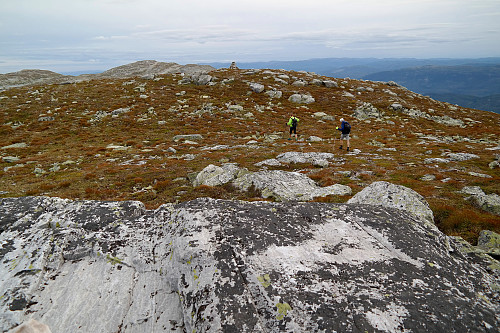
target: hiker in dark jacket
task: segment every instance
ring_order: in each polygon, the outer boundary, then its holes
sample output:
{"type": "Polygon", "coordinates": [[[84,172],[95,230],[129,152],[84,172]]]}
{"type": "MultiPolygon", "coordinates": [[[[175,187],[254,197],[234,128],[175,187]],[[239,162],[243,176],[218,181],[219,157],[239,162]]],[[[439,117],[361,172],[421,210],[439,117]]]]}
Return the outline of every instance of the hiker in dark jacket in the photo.
{"type": "Polygon", "coordinates": [[[295,135],[296,142],[298,140],[297,133],[296,134],[297,125],[300,119],[294,116],[292,114],[287,124],[290,128],[290,136],[288,140],[291,140],[292,135],[292,131],[295,135]]]}
{"type": "MultiPolygon", "coordinates": [[[[350,141],[349,136],[351,128],[350,124],[342,118],[340,119],[341,123],[341,126],[335,128],[341,132],[341,135],[340,140],[346,140],[347,146],[347,151],[350,151],[350,141]]],[[[343,146],[342,141],[339,149],[343,149],[343,146]]]]}

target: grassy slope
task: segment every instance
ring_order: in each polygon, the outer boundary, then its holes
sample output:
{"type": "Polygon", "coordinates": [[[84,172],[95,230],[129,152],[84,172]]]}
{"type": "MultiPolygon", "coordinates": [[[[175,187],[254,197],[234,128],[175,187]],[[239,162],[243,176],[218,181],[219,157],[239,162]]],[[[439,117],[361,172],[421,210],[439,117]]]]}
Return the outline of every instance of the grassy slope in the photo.
{"type": "MultiPolygon", "coordinates": [[[[77,199],[116,200],[141,200],[151,209],[164,203],[187,200],[202,196],[230,199],[256,200],[257,193],[240,193],[229,186],[193,188],[187,177],[208,165],[234,162],[253,171],[259,170],[253,164],[288,151],[303,151],[332,152],[345,159],[345,163],[335,163],[321,170],[308,165],[292,165],[280,167],[286,170],[300,170],[323,186],[339,183],[349,185],[355,193],[374,181],[383,180],[410,187],[425,197],[436,215],[436,222],[442,231],[451,235],[460,235],[471,242],[475,241],[480,230],[487,229],[500,232],[500,218],[479,210],[464,199],[458,191],[465,186],[477,185],[487,192],[500,194],[500,171],[488,169],[488,163],[494,160],[494,151],[484,150],[492,146],[491,141],[500,138],[500,119],[498,114],[462,108],[457,109],[406,90],[377,83],[352,80],[337,80],[340,88],[328,88],[311,85],[301,88],[276,83],[274,76],[262,71],[254,76],[222,69],[211,73],[219,82],[213,86],[178,85],[179,76],[164,75],[158,80],[129,79],[103,80],[69,84],[16,88],[0,93],[0,147],[22,142],[28,144],[27,148],[0,149],[1,156],[16,156],[21,159],[16,163],[0,162],[0,191],[6,196],[45,195],[77,199]],[[322,111],[339,118],[343,115],[353,125],[352,146],[363,151],[358,155],[346,155],[334,146],[336,122],[320,122],[312,114],[322,111]],[[461,119],[472,118],[476,121],[465,128],[446,126],[421,118],[413,119],[388,109],[395,102],[438,115],[461,119]],[[440,157],[446,152],[468,152],[478,154],[481,159],[443,165],[439,168],[422,163],[425,158],[440,157]],[[349,117],[361,102],[369,102],[385,113],[386,118],[395,124],[373,120],[363,122],[349,117]],[[285,124],[292,111],[300,118],[299,133],[303,139],[313,135],[323,138],[323,142],[307,144],[288,141],[285,124]],[[271,99],[263,93],[251,93],[247,81],[258,82],[283,91],[283,99],[271,99]],[[310,93],[317,101],[306,106],[290,103],[287,98],[294,92],[310,93]],[[473,142],[459,140],[448,144],[419,139],[420,134],[470,138],[473,142]],[[197,144],[172,141],[176,134],[202,134],[204,139],[197,144]],[[259,150],[243,147],[220,150],[202,150],[217,145],[239,146],[252,139],[259,141],[259,150]],[[92,124],[98,111],[111,112],[120,108],[131,109],[115,117],[109,115],[92,124]],[[397,149],[381,151],[373,145],[375,141],[397,149]],[[282,134],[284,139],[269,142],[265,137],[271,134],[282,134]],[[375,91],[358,94],[355,89],[362,86],[372,87],[375,91]],[[228,104],[243,106],[244,111],[228,111],[228,104]],[[337,172],[350,171],[358,174],[353,180],[337,172]],[[436,175],[435,181],[420,181],[424,174],[436,175]],[[487,174],[493,178],[469,176],[470,171],[487,174]],[[127,146],[126,150],[108,149],[108,145],[127,146]],[[39,121],[40,116],[53,116],[54,121],[39,121]],[[37,176],[33,172],[37,167],[44,170],[44,174],[37,176]],[[386,94],[386,88],[396,93],[398,97],[386,94]],[[227,78],[235,79],[223,85],[221,81],[227,78]],[[345,91],[354,94],[355,98],[344,96],[345,91]],[[176,148],[176,153],[167,152],[168,147],[176,148]],[[15,122],[22,122],[22,126],[13,129],[15,122]],[[142,85],[146,91],[140,92],[135,88],[142,85]],[[193,160],[186,159],[187,153],[195,156],[193,160]],[[491,140],[488,144],[474,140],[491,140]],[[245,116],[249,111],[254,115],[250,118],[245,116]],[[175,95],[184,90],[186,95],[175,95]],[[55,166],[60,170],[48,171],[55,166]]],[[[330,197],[318,201],[345,202],[350,197],[330,197]]],[[[288,75],[312,80],[305,73],[287,72],[288,75]]]]}

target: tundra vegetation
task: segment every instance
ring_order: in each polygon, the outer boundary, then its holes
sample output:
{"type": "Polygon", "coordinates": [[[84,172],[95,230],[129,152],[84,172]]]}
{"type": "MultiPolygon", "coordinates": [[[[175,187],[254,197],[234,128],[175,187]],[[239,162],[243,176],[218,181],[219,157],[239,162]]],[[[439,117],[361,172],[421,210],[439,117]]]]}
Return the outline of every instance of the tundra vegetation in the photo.
{"type": "Polygon", "coordinates": [[[320,202],[345,202],[374,181],[385,181],[411,188],[423,196],[433,210],[436,226],[447,235],[459,235],[474,245],[481,230],[500,232],[500,216],[483,210],[461,190],[465,187],[479,186],[485,194],[500,194],[500,173],[498,165],[500,150],[500,115],[439,102],[390,83],[331,78],[305,72],[270,70],[219,69],[208,73],[208,78],[196,81],[179,74],[167,74],[144,78],[110,78],[60,84],[35,85],[11,88],[0,92],[0,197],[45,196],[92,200],[140,200],[151,210],[169,202],[180,202],[202,197],[247,200],[264,200],[258,190],[240,191],[229,183],[221,186],[192,185],[195,175],[210,164],[234,163],[250,171],[269,170],[297,171],[306,175],[322,187],[336,184],[348,185],[352,190],[351,195],[314,198],[320,202]],[[334,162],[321,167],[308,163],[286,163],[262,166],[255,164],[287,152],[327,152],[336,154],[334,162]],[[336,129],[342,116],[352,124],[351,153],[339,149],[339,133],[336,129]],[[298,129],[299,141],[289,141],[286,123],[292,113],[300,119],[298,129]],[[452,158],[451,154],[475,154],[471,159],[452,158]],[[305,98],[298,100],[290,97],[297,94],[305,98]]]}

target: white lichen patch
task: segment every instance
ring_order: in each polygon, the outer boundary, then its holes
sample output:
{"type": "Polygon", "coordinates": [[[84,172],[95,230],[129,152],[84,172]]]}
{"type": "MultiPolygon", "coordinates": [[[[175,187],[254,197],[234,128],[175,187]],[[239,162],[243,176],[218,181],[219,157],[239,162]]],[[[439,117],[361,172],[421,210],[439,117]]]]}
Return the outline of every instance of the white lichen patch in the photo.
{"type": "Polygon", "coordinates": [[[250,257],[250,261],[258,270],[267,271],[273,269],[288,275],[292,275],[300,271],[310,271],[316,269],[319,264],[328,263],[338,264],[359,265],[366,262],[383,261],[394,259],[404,260],[414,265],[418,265],[418,263],[400,250],[393,247],[387,242],[382,242],[383,236],[376,231],[337,219],[331,219],[324,224],[315,226],[314,234],[311,239],[293,246],[280,246],[272,245],[263,252],[250,257]]]}
{"type": "Polygon", "coordinates": [[[404,330],[403,322],[405,317],[409,314],[408,310],[404,307],[393,303],[391,303],[383,310],[377,309],[373,309],[366,313],[366,317],[372,326],[377,329],[384,332],[407,332],[407,330],[404,330]]]}

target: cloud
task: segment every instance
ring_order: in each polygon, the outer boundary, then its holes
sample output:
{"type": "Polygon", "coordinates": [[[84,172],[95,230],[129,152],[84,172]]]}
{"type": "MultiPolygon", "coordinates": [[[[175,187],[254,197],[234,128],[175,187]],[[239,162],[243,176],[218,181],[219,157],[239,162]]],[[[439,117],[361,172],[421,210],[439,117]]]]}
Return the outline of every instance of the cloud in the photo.
{"type": "MultiPolygon", "coordinates": [[[[335,0],[304,1],[300,0],[255,0],[251,2],[237,2],[226,0],[204,1],[200,0],[178,1],[150,0],[49,0],[42,2],[34,0],[0,1],[0,26],[4,28],[0,34],[1,59],[39,59],[43,64],[46,59],[75,61],[85,63],[87,59],[101,59],[103,63],[148,59],[175,61],[180,63],[202,59],[209,61],[228,59],[252,61],[263,60],[298,60],[307,58],[344,56],[365,57],[381,56],[385,57],[412,56],[465,56],[473,53],[479,56],[500,56],[500,7],[497,0],[335,0]]],[[[0,73],[6,67],[0,65],[0,73]]]]}

